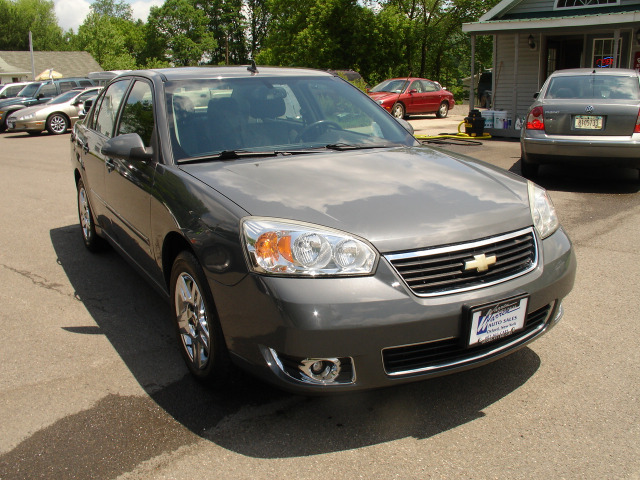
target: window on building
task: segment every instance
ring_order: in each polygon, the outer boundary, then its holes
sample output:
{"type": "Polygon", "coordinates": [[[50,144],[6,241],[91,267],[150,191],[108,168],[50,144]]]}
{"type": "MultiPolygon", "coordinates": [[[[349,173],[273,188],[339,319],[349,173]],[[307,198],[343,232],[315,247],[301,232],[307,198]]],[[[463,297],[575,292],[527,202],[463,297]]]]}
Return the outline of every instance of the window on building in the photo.
{"type": "Polygon", "coordinates": [[[614,60],[614,50],[615,40],[612,38],[603,38],[599,39],[594,39],[593,44],[593,49],[592,68],[611,68],[615,65],[620,66],[620,54],[622,47],[622,39],[618,39],[618,50],[614,60]]]}
{"type": "Polygon", "coordinates": [[[605,6],[619,5],[621,0],[556,0],[555,9],[578,8],[587,8],[605,6]]]}

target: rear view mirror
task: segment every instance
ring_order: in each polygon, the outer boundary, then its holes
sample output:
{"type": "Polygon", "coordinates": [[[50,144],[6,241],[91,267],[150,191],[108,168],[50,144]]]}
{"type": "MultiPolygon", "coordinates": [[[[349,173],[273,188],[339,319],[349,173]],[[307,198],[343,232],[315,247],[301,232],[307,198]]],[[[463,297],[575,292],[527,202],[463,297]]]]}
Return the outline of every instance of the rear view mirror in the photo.
{"type": "Polygon", "coordinates": [[[400,123],[412,136],[414,133],[414,129],[412,125],[407,121],[403,119],[394,117],[398,123],[400,123]]]}

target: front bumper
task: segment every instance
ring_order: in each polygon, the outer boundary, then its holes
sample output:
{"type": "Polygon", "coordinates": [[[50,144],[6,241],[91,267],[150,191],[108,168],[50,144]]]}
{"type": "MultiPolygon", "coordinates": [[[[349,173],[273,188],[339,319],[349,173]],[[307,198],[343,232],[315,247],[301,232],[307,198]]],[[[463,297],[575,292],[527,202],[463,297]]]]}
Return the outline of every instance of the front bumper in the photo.
{"type": "Polygon", "coordinates": [[[43,132],[46,127],[46,121],[42,120],[32,120],[24,121],[16,120],[9,118],[7,122],[8,127],[9,131],[14,132],[22,132],[26,131],[37,132],[43,132]]]}
{"type": "Polygon", "coordinates": [[[235,360],[256,374],[282,388],[301,393],[332,392],[376,388],[424,379],[476,367],[511,353],[548,331],[562,315],[561,301],[571,290],[575,278],[576,262],[569,238],[560,229],[541,243],[540,261],[533,271],[506,282],[472,291],[425,298],[413,294],[386,260],[382,258],[374,277],[303,279],[250,276],[231,288],[211,282],[221,323],[229,349],[235,360]],[[524,329],[494,342],[469,348],[465,345],[469,335],[468,312],[473,307],[514,297],[526,295],[528,319],[524,329]],[[336,359],[347,368],[335,382],[317,383],[301,377],[295,367],[295,360],[336,359]],[[433,347],[442,352],[423,361],[422,356],[433,347]],[[403,357],[399,369],[390,357],[403,357]]]}
{"type": "Polygon", "coordinates": [[[604,137],[598,137],[549,135],[544,132],[528,131],[523,134],[521,141],[523,152],[527,155],[527,159],[536,163],[569,163],[577,160],[592,164],[613,165],[628,167],[640,167],[640,134],[634,134],[630,136],[604,137]]]}

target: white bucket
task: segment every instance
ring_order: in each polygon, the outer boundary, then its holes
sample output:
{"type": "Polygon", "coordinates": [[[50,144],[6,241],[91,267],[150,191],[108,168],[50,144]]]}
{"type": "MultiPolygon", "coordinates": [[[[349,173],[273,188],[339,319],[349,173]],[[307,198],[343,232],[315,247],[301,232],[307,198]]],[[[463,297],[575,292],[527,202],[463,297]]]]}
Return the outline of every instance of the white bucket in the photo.
{"type": "Polygon", "coordinates": [[[495,111],[494,114],[494,128],[497,129],[507,129],[508,127],[508,119],[507,112],[505,111],[495,111]]]}
{"type": "Polygon", "coordinates": [[[490,110],[485,110],[481,111],[481,113],[482,118],[483,116],[484,122],[484,128],[494,128],[494,111],[490,110]]]}

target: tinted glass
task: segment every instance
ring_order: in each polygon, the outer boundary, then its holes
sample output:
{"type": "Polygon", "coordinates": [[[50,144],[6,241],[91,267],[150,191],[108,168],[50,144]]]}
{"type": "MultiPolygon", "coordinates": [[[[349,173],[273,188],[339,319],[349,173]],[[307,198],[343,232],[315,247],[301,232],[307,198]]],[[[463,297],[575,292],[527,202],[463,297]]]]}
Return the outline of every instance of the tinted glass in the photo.
{"type": "Polygon", "coordinates": [[[397,79],[393,80],[387,80],[377,85],[370,90],[372,92],[383,92],[402,93],[407,87],[409,83],[406,79],[397,79]]]}
{"type": "Polygon", "coordinates": [[[123,97],[129,84],[128,80],[119,81],[109,86],[102,99],[99,109],[96,114],[95,121],[93,128],[100,133],[110,138],[114,131],[116,116],[123,97]]]}
{"type": "Polygon", "coordinates": [[[27,85],[19,92],[18,96],[29,97],[33,97],[36,93],[41,84],[39,83],[32,83],[27,85]]]}
{"type": "Polygon", "coordinates": [[[168,124],[176,160],[239,149],[254,151],[288,151],[319,148],[334,144],[354,146],[413,145],[415,141],[398,122],[363,93],[341,79],[333,77],[285,77],[279,78],[214,79],[168,82],[165,86],[168,124]]]}
{"type": "Polygon", "coordinates": [[[154,128],[153,105],[153,100],[151,87],[148,83],[141,81],[137,81],[134,85],[123,107],[119,127],[118,134],[134,133],[138,133],[147,147],[151,145],[151,138],[154,128]]]}
{"type": "Polygon", "coordinates": [[[69,81],[64,81],[59,83],[60,88],[61,92],[65,92],[70,90],[76,87],[77,86],[75,82],[69,81]]]}
{"type": "Polygon", "coordinates": [[[46,84],[41,87],[37,94],[39,96],[41,95],[45,97],[52,97],[56,96],[58,92],[57,91],[56,86],[53,84],[46,84]]]}
{"type": "Polygon", "coordinates": [[[638,78],[634,76],[625,77],[624,76],[595,74],[597,75],[561,76],[551,78],[549,85],[546,91],[545,98],[564,99],[605,99],[640,100],[640,90],[638,78]]]}
{"type": "Polygon", "coordinates": [[[77,96],[81,92],[77,91],[69,91],[67,92],[62,94],[54,98],[47,103],[49,104],[59,104],[68,102],[77,96]]]}

